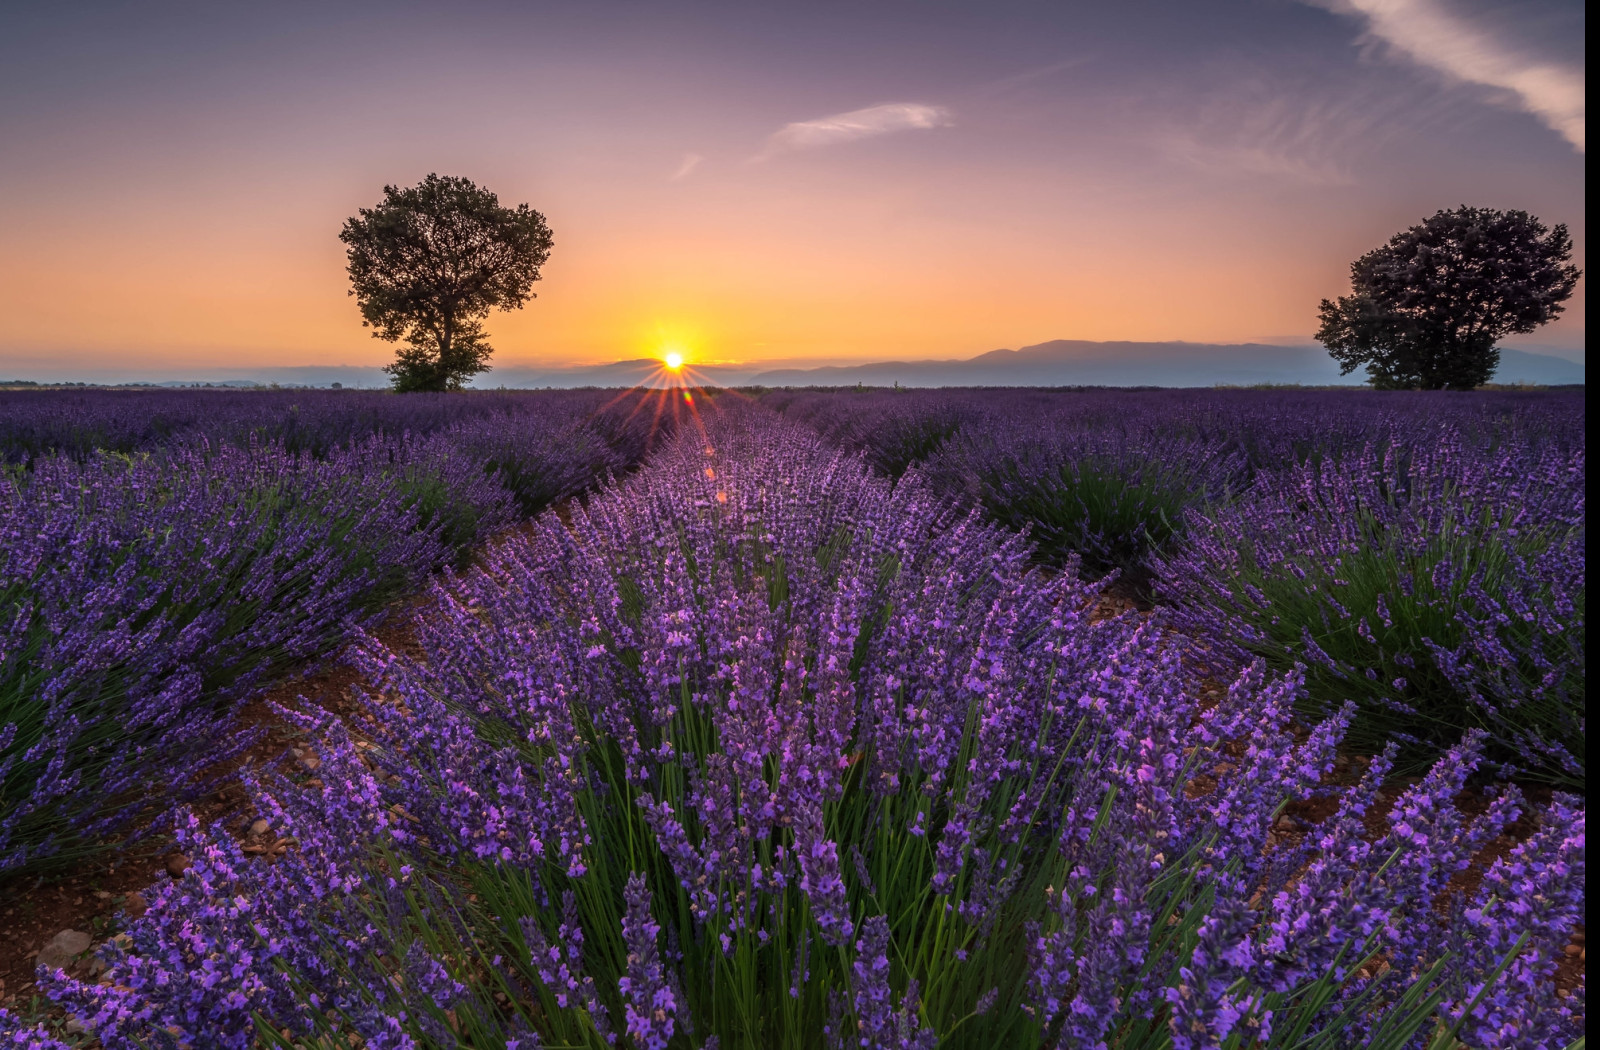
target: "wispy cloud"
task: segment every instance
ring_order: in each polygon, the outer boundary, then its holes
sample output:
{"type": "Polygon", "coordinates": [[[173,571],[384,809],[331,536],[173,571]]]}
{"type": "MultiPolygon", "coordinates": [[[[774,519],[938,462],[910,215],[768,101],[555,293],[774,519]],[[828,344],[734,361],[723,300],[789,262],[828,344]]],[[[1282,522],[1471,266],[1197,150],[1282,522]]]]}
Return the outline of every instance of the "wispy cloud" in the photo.
{"type": "Polygon", "coordinates": [[[1209,142],[1188,134],[1176,133],[1162,140],[1162,146],[1170,155],[1197,169],[1224,176],[1263,176],[1318,186],[1346,185],[1354,181],[1345,166],[1332,159],[1309,157],[1279,150],[1269,145],[1240,143],[1228,144],[1209,142]]]}
{"type": "Polygon", "coordinates": [[[930,129],[948,126],[952,123],[950,112],[942,107],[917,103],[888,103],[806,121],[790,123],[770,136],[763,151],[754,159],[761,160],[782,153],[821,147],[908,130],[930,129]]]}
{"type": "Polygon", "coordinates": [[[1517,107],[1531,113],[1562,136],[1580,153],[1585,152],[1585,74],[1582,67],[1549,60],[1512,45],[1480,23],[1436,0],[1305,0],[1316,6],[1364,19],[1368,35],[1418,63],[1458,79],[1502,90],[1517,107]]]}
{"type": "Polygon", "coordinates": [[[1221,92],[1202,95],[1193,104],[1174,107],[1179,119],[1159,125],[1154,135],[1155,145],[1170,158],[1205,173],[1229,176],[1259,177],[1316,186],[1351,184],[1373,154],[1410,131],[1419,115],[1425,115],[1436,124],[1453,118],[1452,108],[1441,99],[1399,99],[1369,90],[1342,97],[1307,98],[1300,86],[1275,80],[1244,79],[1221,92]]]}
{"type": "Polygon", "coordinates": [[[684,179],[696,169],[704,159],[702,155],[690,152],[685,154],[679,165],[669,177],[669,181],[678,181],[684,179]]]}
{"type": "Polygon", "coordinates": [[[1029,68],[1017,73],[981,84],[969,92],[971,98],[990,98],[1011,93],[1048,79],[1056,74],[1088,63],[1090,59],[1086,57],[1076,57],[1029,68]]]}

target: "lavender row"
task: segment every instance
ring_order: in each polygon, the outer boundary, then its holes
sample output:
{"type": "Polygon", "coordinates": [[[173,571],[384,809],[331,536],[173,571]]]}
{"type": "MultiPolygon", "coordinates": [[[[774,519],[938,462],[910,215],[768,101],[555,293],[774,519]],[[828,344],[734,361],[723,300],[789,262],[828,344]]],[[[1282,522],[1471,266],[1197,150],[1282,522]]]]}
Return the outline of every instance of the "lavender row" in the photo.
{"type": "Polygon", "coordinates": [[[976,389],[972,390],[773,393],[764,402],[844,448],[862,452],[877,470],[896,478],[915,465],[945,494],[974,501],[1009,528],[1029,528],[1046,557],[1076,554],[1095,570],[1138,571],[1179,525],[1186,507],[1212,505],[1246,489],[1256,476],[1306,462],[1358,452],[1384,434],[1406,443],[1445,423],[1474,440],[1492,443],[1507,435],[1569,451],[1584,446],[1582,395],[1532,396],[1512,393],[1382,395],[1369,392],[1033,390],[976,389]]]}
{"type": "MultiPolygon", "coordinates": [[[[384,605],[491,533],[628,465],[627,425],[608,434],[593,424],[589,398],[550,411],[470,417],[429,434],[376,435],[313,455],[272,445],[180,441],[135,454],[46,455],[0,478],[0,826],[0,872],[25,868],[87,848],[154,804],[170,806],[203,783],[203,771],[252,742],[233,722],[242,703],[274,678],[338,647],[352,624],[369,623],[384,605]]],[[[643,452],[642,431],[630,454],[643,452]]]]}
{"type": "Polygon", "coordinates": [[[1259,655],[1277,668],[1306,665],[1313,707],[1327,708],[1352,698],[1361,706],[1351,742],[1371,752],[1394,740],[1408,763],[1426,763],[1470,726],[1488,733],[1488,752],[1502,776],[1527,777],[1580,787],[1585,784],[1585,452],[1507,435],[1491,445],[1442,424],[1428,432],[1369,446],[1338,461],[1309,462],[1264,475],[1237,502],[1189,514],[1181,547],[1156,563],[1160,594],[1175,610],[1175,623],[1204,646],[1208,662],[1225,668],[1259,655]]]}
{"type": "Polygon", "coordinates": [[[0,462],[19,463],[57,452],[80,459],[102,451],[135,453],[203,439],[213,445],[271,445],[320,457],[375,436],[426,436],[467,424],[516,429],[533,419],[540,427],[547,422],[584,423],[627,462],[636,461],[648,436],[648,416],[639,416],[637,398],[618,398],[615,391],[511,392],[473,392],[467,395],[422,393],[403,396],[369,391],[277,390],[56,390],[48,391],[0,391],[0,462]]]}
{"type": "Polygon", "coordinates": [[[1217,673],[1229,674],[1257,655],[1281,670],[1309,663],[1307,716],[1319,717],[1352,699],[1359,705],[1350,743],[1375,754],[1390,738],[1403,744],[1402,765],[1430,762],[1470,727],[1487,731],[1489,756],[1502,774],[1584,785],[1585,530],[1583,401],[1581,395],[1207,392],[1099,392],[977,391],[803,395],[780,406],[881,464],[917,432],[944,435],[922,455],[918,470],[942,493],[983,508],[994,521],[1029,534],[1047,560],[1079,558],[1094,572],[1118,571],[1130,590],[1174,606],[1217,673]]]}
{"type": "Polygon", "coordinates": [[[1510,788],[1470,818],[1454,802],[1480,760],[1481,734],[1468,734],[1396,802],[1381,836],[1367,830],[1396,753],[1386,750],[1346,787],[1329,781],[1352,711],[1342,708],[1299,738],[1291,717],[1304,683],[1251,664],[1216,705],[1199,705],[1176,638],[1138,616],[1092,621],[1097,591],[1070,571],[1041,574],[1021,539],[949,504],[913,474],[894,486],[803,431],[748,411],[710,420],[639,474],[562,520],[547,515],[441,586],[416,620],[418,654],[360,646],[371,690],[359,734],[329,718],[304,722],[322,749],[317,786],[252,781],[263,817],[298,846],[276,864],[244,856],[225,829],[188,822],[181,830],[196,867],[154,891],[100,985],[50,977],[51,994],[107,1047],[273,1045],[694,1047],[1560,1046],[1581,1034],[1582,990],[1562,999],[1550,978],[1584,906],[1584,809],[1568,795],[1535,812],[1510,788]],[[1520,817],[1536,829],[1464,891],[1451,881],[1520,817]],[[1281,807],[1291,799],[1324,798],[1322,823],[1299,826],[1281,807]]]}

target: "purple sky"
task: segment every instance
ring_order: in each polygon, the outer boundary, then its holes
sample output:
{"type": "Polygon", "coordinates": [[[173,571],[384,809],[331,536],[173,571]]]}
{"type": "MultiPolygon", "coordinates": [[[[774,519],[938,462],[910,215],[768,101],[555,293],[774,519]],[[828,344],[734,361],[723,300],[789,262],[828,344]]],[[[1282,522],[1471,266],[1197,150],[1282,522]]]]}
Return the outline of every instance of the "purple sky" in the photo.
{"type": "MultiPolygon", "coordinates": [[[[562,364],[632,358],[677,345],[698,362],[964,356],[1058,338],[1307,342],[1319,298],[1345,293],[1350,260],[1437,209],[1462,204],[1525,209],[1571,228],[1584,264],[1583,5],[1377,0],[1134,3],[808,3],[801,4],[41,4],[0,16],[0,374],[67,376],[115,366],[173,371],[228,364],[380,364],[393,350],[362,329],[344,277],[339,224],[389,183],[413,183],[429,172],[465,175],[547,214],[557,243],[533,304],[489,321],[500,364],[562,364]]],[[[1563,320],[1512,344],[1583,358],[1583,284],[1563,320]]]]}

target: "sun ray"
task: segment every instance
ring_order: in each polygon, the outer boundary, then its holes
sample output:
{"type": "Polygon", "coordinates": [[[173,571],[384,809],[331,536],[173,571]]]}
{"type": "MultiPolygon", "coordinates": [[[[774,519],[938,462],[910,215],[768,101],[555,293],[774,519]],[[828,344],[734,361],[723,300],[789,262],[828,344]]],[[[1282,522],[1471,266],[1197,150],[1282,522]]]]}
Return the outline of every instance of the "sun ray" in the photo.
{"type": "Polygon", "coordinates": [[[595,417],[630,399],[634,401],[626,419],[630,421],[646,411],[650,416],[648,444],[653,448],[670,405],[670,418],[673,428],[691,423],[712,455],[702,410],[714,413],[720,411],[719,397],[729,395],[745,403],[754,400],[741,392],[719,386],[695,370],[677,344],[667,344],[662,347],[656,368],[634,385],[621,391],[595,412],[595,417]],[[718,396],[703,396],[714,390],[718,396]]]}

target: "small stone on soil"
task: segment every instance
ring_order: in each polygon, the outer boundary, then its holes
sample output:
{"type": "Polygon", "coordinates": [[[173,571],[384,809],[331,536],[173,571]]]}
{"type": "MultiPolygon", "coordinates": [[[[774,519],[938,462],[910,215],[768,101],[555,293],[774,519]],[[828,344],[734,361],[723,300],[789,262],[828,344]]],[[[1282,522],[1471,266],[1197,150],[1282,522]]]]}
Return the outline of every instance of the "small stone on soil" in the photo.
{"type": "Polygon", "coordinates": [[[184,871],[192,866],[192,860],[182,853],[174,853],[167,856],[165,860],[165,867],[168,874],[173,878],[181,878],[184,871]]]}
{"type": "Polygon", "coordinates": [[[259,837],[265,835],[270,828],[270,823],[264,819],[258,819],[250,825],[249,834],[253,837],[259,837]]]}
{"type": "Polygon", "coordinates": [[[36,959],[37,964],[53,970],[66,968],[75,957],[88,950],[92,942],[92,938],[88,933],[69,929],[59,933],[40,950],[36,959]]]}

